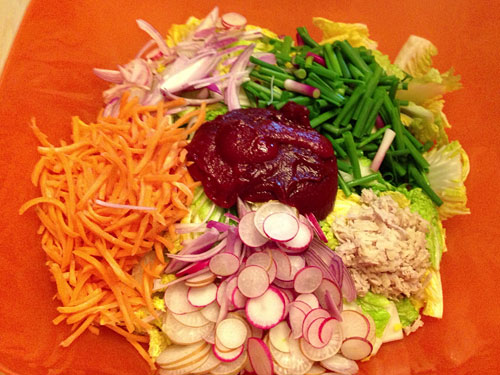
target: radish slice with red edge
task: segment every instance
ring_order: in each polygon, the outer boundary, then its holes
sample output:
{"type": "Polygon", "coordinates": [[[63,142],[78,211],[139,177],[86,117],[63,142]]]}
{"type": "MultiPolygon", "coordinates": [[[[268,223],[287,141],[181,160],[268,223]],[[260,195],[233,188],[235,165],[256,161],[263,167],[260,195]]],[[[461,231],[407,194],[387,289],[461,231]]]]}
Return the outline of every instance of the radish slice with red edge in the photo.
{"type": "Polygon", "coordinates": [[[238,288],[235,288],[232,293],[231,300],[232,304],[234,305],[236,309],[244,309],[248,298],[243,295],[238,288]]]}
{"type": "Polygon", "coordinates": [[[328,244],[328,240],[319,223],[314,215],[315,214],[310,213],[305,215],[305,216],[312,227],[319,239],[328,244]]]}
{"type": "Polygon", "coordinates": [[[262,296],[255,298],[251,298],[247,301],[245,309],[247,320],[255,327],[263,329],[270,329],[279,323],[283,316],[285,308],[285,303],[284,298],[280,291],[274,287],[270,287],[262,296]]]}
{"type": "Polygon", "coordinates": [[[312,323],[319,318],[330,318],[330,314],[325,310],[321,308],[317,308],[319,309],[313,309],[307,313],[304,320],[302,330],[302,334],[304,338],[308,339],[308,334],[307,336],[308,330],[309,328],[312,323]]]}
{"type": "Polygon", "coordinates": [[[271,249],[271,255],[276,264],[277,268],[276,278],[285,281],[289,281],[293,280],[293,276],[291,276],[292,272],[292,265],[290,261],[289,256],[279,249],[271,249]]]}
{"type": "Polygon", "coordinates": [[[250,255],[246,260],[245,263],[247,266],[251,265],[255,265],[259,266],[263,268],[267,271],[271,268],[273,260],[269,254],[270,253],[261,251],[259,252],[255,252],[250,255]]]}
{"type": "Polygon", "coordinates": [[[295,238],[298,233],[299,229],[299,223],[296,217],[288,213],[284,213],[278,212],[279,213],[274,213],[265,218],[263,225],[263,230],[266,236],[271,239],[278,242],[285,242],[290,241],[295,238]]]}
{"type": "Polygon", "coordinates": [[[334,318],[340,321],[342,321],[341,311],[339,309],[336,303],[328,290],[325,293],[325,300],[327,307],[327,309],[334,318]]]}
{"type": "Polygon", "coordinates": [[[196,307],[204,307],[210,304],[215,301],[218,287],[212,283],[200,288],[190,287],[187,293],[187,298],[190,304],[196,307]]]}
{"type": "Polygon", "coordinates": [[[288,341],[291,333],[291,329],[286,321],[282,321],[277,325],[269,330],[269,340],[271,344],[277,349],[282,352],[289,353],[290,349],[288,341]]]}
{"type": "Polygon", "coordinates": [[[260,296],[264,294],[270,285],[269,280],[268,274],[264,268],[257,266],[252,265],[246,267],[241,270],[237,278],[237,282],[238,288],[243,295],[249,298],[255,298],[260,296]]]}
{"type": "Polygon", "coordinates": [[[234,318],[228,318],[221,321],[216,327],[216,337],[224,347],[231,349],[236,349],[243,345],[247,338],[247,329],[245,325],[241,320],[234,318]]]}
{"type": "Polygon", "coordinates": [[[208,267],[209,262],[210,261],[207,260],[195,263],[188,266],[176,273],[176,277],[180,277],[194,273],[204,269],[208,267]]]}
{"type": "Polygon", "coordinates": [[[347,358],[340,354],[336,354],[321,361],[321,365],[327,369],[341,374],[348,375],[353,375],[355,374],[360,370],[356,362],[347,358]]]}
{"type": "Polygon", "coordinates": [[[257,229],[254,223],[255,221],[256,212],[249,212],[241,218],[238,227],[238,233],[243,243],[248,246],[253,248],[261,246],[268,242],[269,239],[259,231],[257,229]]]}
{"type": "Polygon", "coordinates": [[[350,337],[345,339],[341,347],[341,352],[346,358],[357,361],[363,359],[367,357],[372,353],[373,347],[371,343],[366,339],[362,337],[350,337]]]}
{"type": "Polygon", "coordinates": [[[306,335],[303,335],[309,343],[314,347],[318,349],[324,348],[329,341],[323,342],[321,339],[320,331],[323,326],[325,322],[328,318],[321,317],[315,320],[311,323],[307,329],[306,335]]]}
{"type": "Polygon", "coordinates": [[[314,292],[319,302],[321,307],[327,309],[328,307],[325,297],[325,292],[328,291],[333,299],[337,303],[337,307],[341,306],[342,300],[342,295],[340,289],[335,282],[327,278],[323,278],[319,287],[314,292]]]}
{"type": "Polygon", "coordinates": [[[168,286],[165,292],[164,297],[164,301],[167,308],[174,313],[181,314],[193,312],[198,310],[198,308],[194,306],[189,302],[187,297],[188,293],[189,287],[183,283],[179,283],[174,285],[168,286]]]}
{"type": "Polygon", "coordinates": [[[267,345],[262,340],[258,338],[252,337],[247,340],[247,351],[250,364],[253,369],[257,375],[274,375],[274,369],[272,357],[271,353],[267,345]]]}
{"type": "Polygon", "coordinates": [[[321,270],[317,267],[313,266],[307,266],[298,271],[294,278],[294,288],[297,293],[311,293],[315,291],[321,284],[323,279],[323,274],[321,270]]]}
{"type": "Polygon", "coordinates": [[[216,322],[219,312],[220,308],[218,303],[215,301],[201,309],[200,311],[204,318],[211,322],[216,322]]]}
{"type": "Polygon", "coordinates": [[[332,329],[332,335],[327,345],[320,349],[315,348],[304,339],[305,338],[300,339],[300,347],[304,355],[308,358],[313,361],[322,361],[332,357],[339,351],[343,340],[342,331],[340,325],[337,321],[330,319],[331,320],[326,320],[332,323],[323,323],[330,325],[332,329]]]}
{"type": "Polygon", "coordinates": [[[298,307],[292,303],[289,310],[288,318],[291,330],[291,338],[296,339],[302,337],[302,330],[305,317],[306,313],[298,307]]]}
{"type": "Polygon", "coordinates": [[[263,224],[266,218],[270,215],[276,213],[288,213],[294,215],[296,215],[297,210],[280,202],[276,201],[270,201],[265,203],[261,206],[255,211],[254,222],[256,229],[264,236],[266,236],[263,228],[263,224]]]}
{"type": "Polygon", "coordinates": [[[284,281],[277,278],[273,281],[273,285],[283,289],[293,289],[293,281],[284,281]]]}
{"type": "Polygon", "coordinates": [[[213,352],[214,354],[217,358],[218,359],[223,362],[232,362],[239,358],[242,354],[244,350],[244,346],[243,345],[240,347],[235,349],[228,352],[224,352],[219,349],[214,344],[213,348],[213,352]]]}
{"type": "Polygon", "coordinates": [[[294,300],[296,301],[292,302],[293,305],[301,310],[306,314],[313,309],[306,303],[302,301],[294,300]]]}
{"type": "Polygon", "coordinates": [[[352,310],[345,310],[341,313],[342,319],[341,325],[343,332],[345,338],[356,337],[360,337],[367,338],[370,331],[370,323],[366,316],[358,311],[352,310]]]}
{"type": "Polygon", "coordinates": [[[231,13],[225,13],[225,14],[221,16],[221,22],[224,27],[228,29],[241,29],[246,25],[247,21],[247,19],[242,15],[238,13],[234,12],[229,12],[231,13]]]}
{"type": "Polygon", "coordinates": [[[299,222],[299,226],[297,234],[290,240],[280,243],[281,248],[288,253],[299,253],[305,251],[308,247],[312,240],[313,234],[311,230],[308,225],[303,223],[304,222],[299,222]]]}
{"type": "Polygon", "coordinates": [[[311,308],[312,309],[318,308],[320,307],[319,304],[317,297],[313,294],[309,293],[299,294],[295,299],[295,301],[299,301],[307,303],[311,308]]]}
{"type": "Polygon", "coordinates": [[[240,259],[235,255],[231,253],[220,253],[211,258],[209,264],[210,271],[216,275],[221,276],[228,276],[233,274],[237,272],[239,268],[240,264],[240,259]]]}
{"type": "Polygon", "coordinates": [[[338,322],[335,318],[331,318],[325,319],[320,326],[319,333],[319,337],[322,343],[327,344],[330,340],[332,336],[338,322]]]}

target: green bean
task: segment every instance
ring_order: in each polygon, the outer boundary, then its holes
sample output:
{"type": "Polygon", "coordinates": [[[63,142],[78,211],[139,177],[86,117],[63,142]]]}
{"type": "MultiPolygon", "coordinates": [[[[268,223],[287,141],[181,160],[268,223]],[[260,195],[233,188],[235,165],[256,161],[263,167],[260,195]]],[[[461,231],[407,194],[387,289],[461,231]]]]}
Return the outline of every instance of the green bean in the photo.
{"type": "Polygon", "coordinates": [[[384,134],[386,129],[390,127],[387,125],[380,129],[379,129],[375,132],[364,138],[358,145],[358,147],[362,148],[363,147],[376,139],[380,137],[384,134]]]}
{"type": "MultiPolygon", "coordinates": [[[[364,93],[365,87],[364,85],[360,85],[356,87],[356,88],[353,92],[353,93],[345,103],[336,119],[334,120],[333,124],[337,126],[338,126],[347,115],[351,109],[353,109],[361,96],[364,93]]],[[[349,122],[348,120],[347,123],[349,122]]]]}
{"type": "Polygon", "coordinates": [[[331,44],[327,43],[327,44],[323,45],[323,48],[326,61],[328,69],[332,70],[335,73],[339,76],[343,75],[342,74],[342,70],[341,70],[339,62],[336,56],[333,51],[333,48],[331,44]]]}
{"type": "Polygon", "coordinates": [[[362,72],[367,73],[371,72],[371,71],[367,64],[363,61],[359,55],[359,53],[356,49],[351,46],[347,40],[342,40],[344,41],[340,41],[336,42],[339,46],[343,53],[356,67],[362,71],[362,72]]]}
{"type": "Polygon", "coordinates": [[[348,131],[352,129],[352,127],[353,126],[349,125],[346,127],[340,128],[336,126],[329,124],[323,124],[322,127],[322,129],[334,135],[339,136],[345,132],[346,131],[348,131]]]}
{"type": "Polygon", "coordinates": [[[351,75],[343,56],[341,52],[337,50],[335,50],[335,56],[336,56],[340,66],[342,74],[343,77],[347,78],[351,78],[351,75]]]}
{"type": "Polygon", "coordinates": [[[410,155],[420,168],[424,170],[428,169],[429,165],[427,161],[415,147],[407,137],[404,137],[405,146],[406,146],[410,153],[410,155]]]}
{"type": "Polygon", "coordinates": [[[343,159],[347,158],[347,154],[346,153],[340,144],[332,137],[328,134],[323,134],[331,143],[333,148],[334,148],[337,158],[339,158],[343,159]]]}
{"type": "Polygon", "coordinates": [[[337,163],[338,169],[347,173],[352,174],[352,168],[350,164],[343,160],[339,159],[337,159],[337,163]]]}
{"type": "Polygon", "coordinates": [[[365,185],[370,183],[374,181],[378,181],[383,180],[383,179],[379,172],[376,172],[362,177],[356,178],[351,181],[347,182],[347,185],[351,188],[361,185],[365,185]]]}
{"type": "Polygon", "coordinates": [[[337,109],[332,110],[324,112],[320,115],[319,116],[314,118],[310,121],[311,127],[315,128],[319,125],[330,119],[336,115],[339,111],[338,107],[337,109]]]}
{"type": "Polygon", "coordinates": [[[320,46],[309,34],[306,28],[304,27],[298,27],[296,30],[306,45],[308,45],[312,47],[320,47],[320,46]]]}
{"type": "Polygon", "coordinates": [[[347,197],[349,197],[352,193],[352,191],[345,181],[341,174],[339,172],[338,175],[338,184],[339,186],[346,196],[347,197]]]}
{"type": "Polygon", "coordinates": [[[252,62],[252,63],[269,69],[277,71],[277,72],[286,73],[285,70],[281,68],[276,65],[270,64],[253,56],[250,57],[250,62],[252,62]]]}
{"type": "Polygon", "coordinates": [[[347,154],[351,163],[351,165],[353,169],[353,175],[355,179],[357,179],[361,177],[361,173],[356,147],[354,142],[352,133],[350,132],[345,132],[343,135],[344,143],[346,148],[347,154]]]}
{"type": "Polygon", "coordinates": [[[443,202],[430,186],[418,169],[414,165],[410,164],[408,168],[409,175],[411,176],[416,183],[430,198],[436,205],[441,206],[443,202]]]}

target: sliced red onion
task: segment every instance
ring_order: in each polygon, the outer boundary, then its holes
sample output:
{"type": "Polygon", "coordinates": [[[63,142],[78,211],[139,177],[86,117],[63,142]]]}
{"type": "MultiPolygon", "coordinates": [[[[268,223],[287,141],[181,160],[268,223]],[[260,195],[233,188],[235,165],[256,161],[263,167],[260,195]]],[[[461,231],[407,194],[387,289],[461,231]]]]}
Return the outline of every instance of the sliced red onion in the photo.
{"type": "Polygon", "coordinates": [[[169,258],[187,262],[196,262],[204,260],[209,259],[213,256],[224,250],[226,246],[227,239],[225,237],[220,243],[213,247],[211,249],[200,254],[181,255],[177,254],[166,254],[169,258]]]}
{"type": "MultiPolygon", "coordinates": [[[[225,101],[230,111],[241,107],[238,97],[239,85],[234,75],[229,79],[228,85],[225,91],[225,101]]],[[[249,60],[255,46],[254,44],[251,44],[241,53],[231,68],[230,73],[235,74],[240,72],[244,70],[248,64],[249,60]]]]}
{"type": "Polygon", "coordinates": [[[104,117],[117,117],[119,112],[120,102],[118,97],[114,97],[116,98],[111,99],[104,109],[103,114],[104,117]]]}
{"type": "Polygon", "coordinates": [[[223,215],[228,218],[229,218],[234,221],[237,222],[239,222],[240,219],[236,216],[228,212],[223,215]]]}
{"type": "Polygon", "coordinates": [[[309,213],[305,215],[305,216],[317,235],[320,239],[321,240],[327,244],[328,240],[319,223],[313,213],[309,213]]]}
{"type": "Polygon", "coordinates": [[[149,34],[150,36],[155,42],[158,46],[159,49],[163,54],[168,55],[171,53],[170,50],[162,36],[154,27],[147,22],[141,19],[136,20],[137,23],[139,28],[149,34]]]}
{"type": "Polygon", "coordinates": [[[326,62],[324,58],[317,54],[311,52],[307,52],[306,56],[312,56],[314,61],[323,66],[326,66],[326,62]]]}
{"type": "Polygon", "coordinates": [[[114,70],[95,68],[94,67],[93,71],[96,76],[106,81],[119,84],[123,82],[123,77],[120,71],[114,70]]]}
{"type": "Polygon", "coordinates": [[[378,171],[383,160],[387,152],[395,137],[396,133],[391,129],[387,128],[384,133],[384,135],[374,158],[371,164],[370,169],[374,171],[378,171]]]}
{"type": "Polygon", "coordinates": [[[222,80],[227,79],[233,76],[235,76],[238,78],[242,77],[248,73],[244,71],[239,73],[235,74],[228,73],[223,75],[218,75],[210,77],[208,77],[196,80],[191,82],[191,84],[195,89],[197,88],[206,87],[208,85],[219,82],[222,80]]]}
{"type": "Polygon", "coordinates": [[[215,33],[216,29],[215,27],[209,27],[195,32],[194,35],[193,35],[195,39],[203,39],[209,36],[214,33],[215,33]]]}
{"type": "Polygon", "coordinates": [[[181,98],[185,100],[186,104],[196,106],[200,105],[204,103],[208,104],[215,103],[222,101],[222,97],[213,97],[209,99],[197,99],[185,98],[165,91],[164,94],[167,97],[171,99],[177,99],[181,98]]]}
{"type": "Polygon", "coordinates": [[[377,129],[380,129],[384,127],[385,125],[384,121],[380,115],[377,115],[375,125],[377,129]]]}
{"type": "Polygon", "coordinates": [[[194,263],[187,266],[176,273],[176,277],[182,277],[184,276],[193,274],[201,270],[205,270],[208,266],[210,261],[206,260],[200,262],[194,263]]]}
{"type": "Polygon", "coordinates": [[[222,93],[220,89],[217,85],[218,84],[213,83],[206,86],[210,91],[219,95],[222,96],[222,93]]]}
{"type": "Polygon", "coordinates": [[[204,223],[178,223],[174,225],[177,234],[183,234],[197,232],[205,232],[207,229],[207,225],[204,223]]]}
{"type": "Polygon", "coordinates": [[[226,47],[227,46],[238,41],[238,38],[234,37],[228,37],[216,41],[212,44],[209,45],[209,47],[217,49],[226,47]]]}
{"type": "Polygon", "coordinates": [[[148,40],[144,45],[138,52],[135,57],[136,59],[139,58],[155,44],[154,40],[148,40]]]}
{"type": "Polygon", "coordinates": [[[296,33],[296,38],[298,47],[299,46],[303,46],[304,44],[304,42],[302,38],[299,33],[296,33]]]}
{"type": "Polygon", "coordinates": [[[198,26],[195,31],[195,34],[207,29],[214,29],[216,25],[217,21],[219,17],[219,9],[216,5],[209,14],[202,20],[198,26]]]}
{"type": "Polygon", "coordinates": [[[225,232],[231,229],[231,228],[235,228],[234,226],[224,223],[216,221],[210,220],[212,221],[208,221],[206,225],[208,229],[209,228],[214,228],[218,230],[220,232],[225,232]]]}
{"type": "Polygon", "coordinates": [[[139,59],[134,59],[124,66],[119,66],[120,73],[126,81],[139,85],[150,86],[152,82],[152,73],[150,68],[146,61],[139,59]]]}
{"type": "Polygon", "coordinates": [[[237,209],[238,215],[240,218],[242,217],[249,212],[252,211],[249,205],[239,197],[238,196],[236,205],[237,209]]]}
{"type": "Polygon", "coordinates": [[[132,210],[143,211],[155,211],[157,207],[151,207],[132,205],[120,204],[107,202],[97,199],[95,201],[96,205],[97,204],[104,207],[122,209],[132,210]]]}

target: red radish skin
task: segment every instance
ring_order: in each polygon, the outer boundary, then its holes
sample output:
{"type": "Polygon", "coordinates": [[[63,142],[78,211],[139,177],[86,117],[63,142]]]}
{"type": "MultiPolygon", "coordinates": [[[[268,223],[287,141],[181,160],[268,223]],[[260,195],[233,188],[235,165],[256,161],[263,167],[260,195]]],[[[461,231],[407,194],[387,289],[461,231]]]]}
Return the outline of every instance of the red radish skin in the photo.
{"type": "Polygon", "coordinates": [[[321,341],[322,342],[326,344],[329,342],[333,334],[334,330],[338,324],[338,322],[335,318],[331,318],[325,319],[321,325],[319,331],[319,337],[321,341]]]}
{"type": "Polygon", "coordinates": [[[237,278],[237,282],[238,288],[243,295],[249,298],[255,298],[260,296],[264,294],[267,290],[269,286],[269,278],[268,274],[265,269],[259,266],[247,266],[241,270],[237,278]]]}
{"type": "Polygon", "coordinates": [[[327,345],[320,349],[315,348],[304,339],[305,338],[300,339],[300,346],[302,351],[306,357],[313,361],[322,361],[332,357],[339,351],[343,340],[342,331],[338,322],[332,319],[332,335],[327,345]]]}
{"type": "Polygon", "coordinates": [[[247,344],[247,349],[249,361],[253,369],[257,375],[274,375],[274,368],[271,353],[267,345],[262,340],[258,338],[253,337],[248,339],[247,344]]]}
{"type": "Polygon", "coordinates": [[[245,309],[247,320],[255,327],[263,329],[269,329],[278,324],[283,316],[285,308],[285,301],[283,296],[278,289],[271,287],[261,296],[256,298],[250,298],[247,302],[245,309]]]}
{"type": "Polygon", "coordinates": [[[323,279],[323,274],[321,270],[317,267],[313,266],[305,267],[298,271],[294,278],[294,288],[297,293],[311,293],[315,291],[321,284],[323,279]]]}
{"type": "Polygon", "coordinates": [[[243,295],[239,290],[240,289],[236,288],[234,289],[233,290],[231,300],[236,309],[244,309],[248,298],[243,295]]]}
{"type": "Polygon", "coordinates": [[[270,201],[265,203],[261,206],[255,212],[254,220],[254,224],[257,230],[264,236],[266,236],[263,228],[263,224],[266,218],[270,215],[276,213],[288,213],[294,215],[296,214],[296,210],[289,206],[277,201],[270,201]]]}
{"type": "Polygon", "coordinates": [[[220,253],[211,258],[209,265],[210,271],[215,275],[224,277],[232,275],[237,272],[240,266],[240,260],[235,254],[229,253],[220,253]]]}
{"type": "Polygon", "coordinates": [[[311,230],[307,224],[300,222],[298,231],[294,238],[288,241],[281,243],[280,245],[285,252],[290,253],[299,253],[305,251],[308,247],[313,238],[313,234],[311,230]]]}
{"type": "Polygon", "coordinates": [[[234,12],[230,12],[225,14],[221,16],[221,22],[224,27],[228,29],[242,29],[247,23],[247,22],[246,18],[242,15],[238,13],[234,12]]]}
{"type": "Polygon", "coordinates": [[[200,288],[196,288],[190,287],[187,294],[187,298],[190,304],[196,307],[204,307],[210,304],[216,300],[217,289],[218,289],[216,285],[212,283],[200,288]]]}
{"type": "Polygon", "coordinates": [[[243,345],[240,347],[229,352],[224,352],[219,350],[215,344],[213,347],[213,352],[214,354],[217,358],[218,359],[223,362],[232,362],[236,360],[242,355],[244,350],[244,346],[243,345]]]}
{"type": "Polygon", "coordinates": [[[303,337],[307,339],[307,331],[309,327],[316,319],[321,318],[330,318],[330,314],[326,310],[319,308],[317,309],[313,309],[307,313],[303,323],[302,332],[303,337]]]}
{"type": "Polygon", "coordinates": [[[308,221],[311,225],[314,231],[320,240],[326,243],[328,242],[328,240],[315,216],[311,213],[305,215],[308,221]]]}
{"type": "Polygon", "coordinates": [[[239,236],[245,245],[254,248],[259,247],[267,243],[269,239],[265,235],[258,231],[254,223],[256,212],[249,212],[241,218],[240,222],[238,226],[238,232],[239,236]]]}
{"type": "Polygon", "coordinates": [[[329,341],[323,342],[321,339],[320,331],[322,326],[328,318],[319,318],[315,320],[308,326],[306,334],[304,337],[314,348],[320,349],[326,346],[329,341]]]}
{"type": "Polygon", "coordinates": [[[299,223],[297,218],[288,213],[273,213],[266,218],[263,223],[263,229],[266,236],[270,239],[277,242],[286,242],[290,241],[295,238],[299,231],[299,223]]]}
{"type": "Polygon", "coordinates": [[[372,353],[373,347],[371,343],[366,339],[362,337],[350,337],[345,339],[341,347],[341,351],[342,355],[349,359],[356,361],[357,360],[361,360],[367,357],[372,353]]]}
{"type": "Polygon", "coordinates": [[[195,263],[188,266],[176,273],[176,277],[183,277],[183,276],[192,274],[199,271],[207,268],[210,261],[206,260],[199,262],[195,263]]]}

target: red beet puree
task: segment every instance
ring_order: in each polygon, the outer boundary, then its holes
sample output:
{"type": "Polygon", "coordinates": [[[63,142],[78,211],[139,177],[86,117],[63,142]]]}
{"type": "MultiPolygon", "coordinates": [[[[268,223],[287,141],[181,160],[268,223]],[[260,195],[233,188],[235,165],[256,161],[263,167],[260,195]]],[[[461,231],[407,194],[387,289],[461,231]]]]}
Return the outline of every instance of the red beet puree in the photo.
{"type": "Polygon", "coordinates": [[[319,220],[323,218],[332,210],[337,190],[337,164],[332,146],[328,140],[310,127],[307,108],[291,102],[278,111],[271,109],[254,108],[234,110],[202,125],[188,146],[188,160],[193,162],[188,168],[193,178],[201,181],[208,197],[218,205],[227,208],[234,205],[238,196],[247,201],[260,202],[276,199],[284,203],[298,208],[300,213],[314,213],[319,220]]]}

